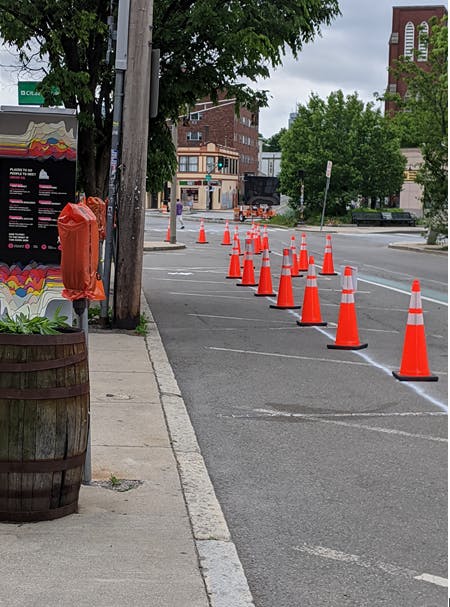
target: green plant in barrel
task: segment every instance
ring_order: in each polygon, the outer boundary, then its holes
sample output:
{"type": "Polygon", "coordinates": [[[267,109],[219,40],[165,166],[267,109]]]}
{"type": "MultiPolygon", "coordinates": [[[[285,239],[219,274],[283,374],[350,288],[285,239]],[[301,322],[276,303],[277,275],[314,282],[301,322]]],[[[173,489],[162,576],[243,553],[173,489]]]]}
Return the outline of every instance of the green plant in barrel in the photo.
{"type": "Polygon", "coordinates": [[[62,330],[70,328],[66,321],[68,317],[60,314],[60,306],[55,312],[52,318],[42,317],[30,317],[20,313],[13,318],[6,314],[0,321],[0,333],[25,334],[30,334],[53,335],[57,334],[62,330]]]}
{"type": "Polygon", "coordinates": [[[71,327],[59,307],[52,318],[30,317],[24,314],[14,316],[4,315],[0,321],[0,521],[24,522],[55,519],[76,512],[86,452],[89,420],[89,376],[86,338],[83,331],[71,327]]]}

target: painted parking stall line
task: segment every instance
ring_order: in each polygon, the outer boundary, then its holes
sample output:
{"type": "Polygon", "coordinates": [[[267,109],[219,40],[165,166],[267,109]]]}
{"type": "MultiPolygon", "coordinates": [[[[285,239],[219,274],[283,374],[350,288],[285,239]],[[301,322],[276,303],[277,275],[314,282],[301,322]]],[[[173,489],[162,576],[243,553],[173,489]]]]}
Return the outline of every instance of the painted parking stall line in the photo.
{"type": "Polygon", "coordinates": [[[345,553],[331,548],[318,545],[305,544],[298,546],[294,546],[293,550],[311,556],[335,561],[364,568],[370,570],[379,570],[387,574],[407,578],[411,580],[427,582],[444,587],[448,587],[448,580],[442,577],[425,573],[421,573],[415,570],[379,560],[363,557],[358,555],[345,553]]]}

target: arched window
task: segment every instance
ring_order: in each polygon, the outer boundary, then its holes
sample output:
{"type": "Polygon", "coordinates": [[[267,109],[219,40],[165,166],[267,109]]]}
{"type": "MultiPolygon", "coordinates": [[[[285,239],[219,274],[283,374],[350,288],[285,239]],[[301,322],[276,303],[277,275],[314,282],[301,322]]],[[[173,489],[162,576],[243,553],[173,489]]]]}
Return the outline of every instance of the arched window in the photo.
{"type": "Polygon", "coordinates": [[[429,27],[427,22],[423,21],[419,27],[419,35],[418,51],[417,61],[427,61],[428,57],[428,41],[429,27]]]}
{"type": "Polygon", "coordinates": [[[410,58],[412,61],[414,58],[414,40],[415,34],[414,29],[414,25],[412,22],[408,22],[405,27],[404,50],[404,56],[410,58]]]}

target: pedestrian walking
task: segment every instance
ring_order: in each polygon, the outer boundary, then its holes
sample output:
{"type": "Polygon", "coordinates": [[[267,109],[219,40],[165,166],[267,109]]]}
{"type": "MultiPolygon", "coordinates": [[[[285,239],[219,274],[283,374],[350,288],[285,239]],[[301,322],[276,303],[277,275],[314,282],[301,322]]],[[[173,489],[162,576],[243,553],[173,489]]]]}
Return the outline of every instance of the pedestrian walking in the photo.
{"type": "Polygon", "coordinates": [[[183,205],[179,199],[177,199],[176,204],[176,215],[179,221],[180,225],[180,229],[184,229],[185,226],[184,225],[182,217],[183,209],[183,205]]]}

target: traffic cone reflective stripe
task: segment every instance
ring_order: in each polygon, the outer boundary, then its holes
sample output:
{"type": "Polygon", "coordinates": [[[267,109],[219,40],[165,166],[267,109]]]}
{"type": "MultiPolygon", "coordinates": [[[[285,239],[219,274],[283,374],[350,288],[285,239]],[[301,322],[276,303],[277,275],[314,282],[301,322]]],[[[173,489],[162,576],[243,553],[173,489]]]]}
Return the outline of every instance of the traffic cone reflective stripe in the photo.
{"type": "Polygon", "coordinates": [[[319,296],[314,258],[312,255],[309,260],[308,272],[304,294],[301,320],[297,321],[298,326],[326,326],[328,323],[322,321],[320,307],[319,296]]]}
{"type": "Polygon", "coordinates": [[[337,275],[334,269],[331,239],[331,235],[326,235],[326,241],[324,257],[322,269],[318,274],[325,275],[337,275]]]}
{"type": "Polygon", "coordinates": [[[308,256],[306,240],[306,234],[303,233],[301,236],[301,241],[298,266],[299,264],[299,271],[307,271],[308,269],[308,256]]]}
{"type": "Polygon", "coordinates": [[[232,245],[231,240],[229,228],[229,223],[227,219],[226,222],[223,237],[221,244],[222,245],[232,245]]]}
{"type": "Polygon", "coordinates": [[[273,292],[272,280],[270,266],[270,260],[269,253],[268,249],[264,249],[263,254],[261,267],[258,286],[257,292],[253,295],[258,296],[274,296],[277,294],[273,292]]]}
{"type": "Polygon", "coordinates": [[[352,275],[352,267],[346,266],[344,272],[344,279],[338,321],[335,343],[331,345],[327,345],[327,348],[334,349],[341,349],[356,350],[366,348],[368,343],[360,343],[358,331],[354,295],[352,275]]]}
{"type": "Polygon", "coordinates": [[[252,239],[248,238],[245,244],[244,267],[241,282],[236,285],[239,286],[257,286],[257,283],[255,281],[253,260],[252,247],[252,239]]]}
{"type": "Polygon", "coordinates": [[[251,240],[252,239],[253,246],[253,250],[254,254],[261,254],[260,242],[259,241],[259,236],[256,229],[252,232],[251,240]]]}
{"type": "Polygon", "coordinates": [[[266,249],[270,251],[268,236],[267,228],[265,224],[263,228],[262,245],[262,249],[264,250],[266,249]]]}
{"type": "Polygon", "coordinates": [[[298,260],[297,256],[295,240],[295,236],[292,236],[291,239],[290,253],[291,269],[291,276],[294,277],[299,277],[303,276],[299,273],[298,264],[298,260]]]}
{"type": "Polygon", "coordinates": [[[166,235],[166,237],[164,242],[170,242],[170,218],[169,220],[166,235]]]}
{"type": "Polygon", "coordinates": [[[234,240],[237,240],[238,250],[238,254],[241,255],[241,248],[240,243],[238,226],[235,226],[234,236],[234,240]]]}
{"type": "Polygon", "coordinates": [[[208,242],[206,239],[206,237],[204,225],[204,221],[202,218],[200,222],[200,227],[199,232],[198,239],[196,242],[200,244],[207,244],[208,242]]]}
{"type": "Polygon", "coordinates": [[[270,307],[280,309],[298,309],[302,306],[296,306],[294,302],[292,284],[291,269],[289,257],[289,249],[285,248],[283,251],[283,260],[278,293],[276,304],[271,304],[270,307]]]}
{"type": "Polygon", "coordinates": [[[235,237],[229,266],[228,275],[225,277],[228,279],[232,279],[241,278],[241,271],[239,258],[239,254],[237,244],[238,241],[235,237]]]}
{"type": "Polygon", "coordinates": [[[414,280],[412,286],[412,290],[405,334],[402,358],[400,369],[398,373],[393,372],[394,377],[401,381],[438,381],[438,377],[431,374],[429,368],[426,341],[423,313],[421,301],[420,284],[418,280],[414,280]]]}
{"type": "Polygon", "coordinates": [[[264,250],[263,243],[260,226],[258,225],[257,227],[258,243],[260,251],[261,252],[264,250]]]}

